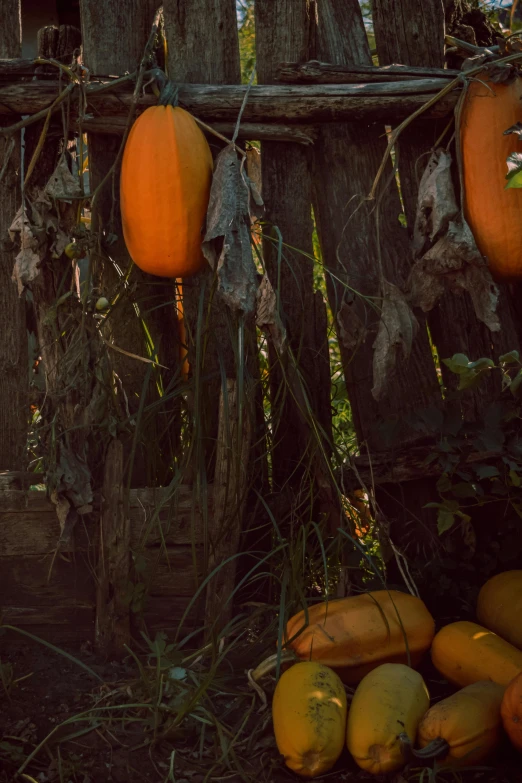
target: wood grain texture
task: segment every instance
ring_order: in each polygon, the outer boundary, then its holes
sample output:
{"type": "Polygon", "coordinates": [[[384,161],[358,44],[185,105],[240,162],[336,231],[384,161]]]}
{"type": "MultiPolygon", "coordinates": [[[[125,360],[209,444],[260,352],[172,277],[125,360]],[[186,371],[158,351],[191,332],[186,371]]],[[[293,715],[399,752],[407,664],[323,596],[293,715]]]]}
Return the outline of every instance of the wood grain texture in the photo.
{"type": "Polygon", "coordinates": [[[444,11],[443,0],[429,0],[429,2],[417,2],[417,0],[376,0],[371,4],[380,66],[395,63],[402,63],[406,65],[440,68],[444,66],[444,11]]]}
{"type": "MultiPolygon", "coordinates": [[[[409,252],[407,235],[399,224],[400,200],[393,180],[379,206],[379,231],[377,230],[375,205],[362,201],[369,192],[386,147],[382,125],[362,123],[340,123],[333,126],[323,126],[315,150],[314,206],[323,256],[327,269],[340,278],[340,285],[327,273],[327,286],[331,305],[336,317],[343,303],[351,306],[368,330],[366,342],[355,351],[340,340],[342,361],[357,435],[360,441],[368,443],[373,453],[387,447],[379,429],[385,421],[397,419],[417,408],[440,403],[440,393],[425,329],[420,328],[409,363],[399,362],[397,377],[389,384],[388,394],[379,404],[372,398],[372,348],[379,317],[361,296],[378,297],[380,289],[379,253],[385,279],[401,287],[407,277],[409,252]],[[347,283],[355,293],[344,289],[347,283]]],[[[357,1],[324,0],[318,5],[317,54],[321,59],[346,66],[356,63],[371,64],[364,26],[357,1]]],[[[405,429],[402,435],[403,443],[416,437],[413,432],[405,429]]],[[[389,179],[390,168],[384,178],[389,179]]]]}
{"type": "MultiPolygon", "coordinates": [[[[445,24],[442,2],[418,3],[414,0],[374,0],[373,7],[376,41],[380,65],[399,61],[412,66],[427,65],[439,67],[444,66],[444,49],[443,45],[445,24]]],[[[499,355],[514,349],[520,349],[521,341],[520,328],[511,286],[502,285],[498,310],[502,332],[493,333],[477,319],[469,294],[445,294],[439,305],[429,316],[430,329],[441,359],[448,358],[455,353],[463,353],[473,359],[486,356],[497,360],[499,355]]],[[[408,225],[413,226],[418,194],[418,185],[428,153],[446,123],[440,122],[431,126],[414,124],[399,138],[399,170],[408,225]]],[[[492,377],[476,388],[468,391],[462,402],[462,409],[466,419],[473,420],[482,415],[486,407],[498,394],[492,377]]],[[[456,388],[457,378],[442,364],[442,371],[445,382],[450,388],[456,388]]]]}
{"type": "MultiPolygon", "coordinates": [[[[265,123],[327,123],[342,120],[387,120],[402,119],[421,107],[427,101],[426,94],[401,94],[400,86],[405,82],[398,82],[396,87],[388,85],[372,85],[388,87],[388,94],[384,93],[364,95],[355,85],[258,85],[251,88],[243,116],[244,122],[265,123]]],[[[205,122],[235,122],[246,92],[245,85],[182,85],[178,88],[181,105],[205,122]]],[[[0,116],[5,115],[16,121],[18,114],[31,114],[48,108],[58,95],[57,83],[47,82],[0,83],[0,116]]],[[[128,86],[99,91],[94,88],[87,89],[88,115],[104,116],[109,125],[112,117],[127,117],[132,98],[132,91],[128,86]]],[[[459,90],[441,99],[423,115],[427,118],[448,117],[456,106],[459,90]]],[[[138,112],[156,103],[155,97],[148,94],[139,99],[138,112]]],[[[77,115],[77,103],[74,99],[71,104],[71,118],[74,122],[77,115]]]]}
{"type": "MultiPolygon", "coordinates": [[[[198,274],[183,280],[183,304],[188,336],[188,359],[191,367],[198,365],[201,377],[205,378],[198,411],[190,414],[197,417],[202,456],[201,462],[207,472],[208,480],[212,481],[215,468],[215,451],[218,427],[218,411],[222,382],[222,369],[226,378],[235,378],[238,337],[237,319],[217,293],[215,273],[206,263],[204,269],[198,274]],[[199,345],[197,335],[200,306],[204,325],[200,332],[199,345]]],[[[239,49],[235,0],[193,0],[189,3],[179,0],[167,0],[163,3],[168,53],[168,76],[176,82],[201,82],[212,85],[209,90],[236,89],[225,85],[238,85],[241,81],[239,49]]],[[[247,324],[245,331],[245,354],[241,359],[249,370],[256,357],[255,331],[247,324]]],[[[225,145],[215,137],[209,142],[214,160],[225,145]]],[[[239,108],[227,119],[233,122],[237,119],[239,108]]],[[[188,470],[196,469],[191,465],[188,470]]]]}
{"type": "Polygon", "coordinates": [[[235,0],[164,0],[163,4],[168,51],[169,76],[176,82],[223,84],[237,84],[240,80],[239,44],[235,0]]]}
{"type": "MultiPolygon", "coordinates": [[[[312,60],[304,63],[290,62],[280,64],[277,71],[277,80],[286,83],[345,84],[375,82],[386,82],[420,80],[428,78],[442,78],[446,80],[459,76],[459,71],[440,68],[415,67],[400,65],[379,66],[359,64],[342,65],[322,62],[317,60],[312,60]]],[[[2,72],[2,66],[0,62],[0,76],[2,72]]]]}
{"type": "MultiPolygon", "coordinates": [[[[144,328],[136,314],[136,303],[148,327],[161,364],[170,369],[161,371],[166,388],[178,367],[178,346],[172,336],[178,334],[172,282],[161,278],[153,278],[134,266],[130,280],[131,285],[122,291],[121,281],[113,263],[102,253],[97,259],[98,288],[110,301],[118,291],[122,294],[115,317],[107,320],[105,337],[125,351],[140,356],[147,356],[144,328]]],[[[150,33],[157,6],[156,0],[131,0],[125,3],[124,12],[120,0],[109,0],[101,4],[96,0],[81,0],[81,8],[84,64],[92,71],[108,75],[115,75],[135,71],[139,65],[150,33]]],[[[111,246],[105,246],[102,238],[102,248],[123,271],[129,268],[130,258],[124,241],[119,206],[120,165],[102,192],[93,216],[92,230],[95,235],[111,234],[118,238],[111,246]]],[[[154,399],[155,387],[153,381],[144,389],[144,381],[148,369],[145,364],[119,352],[111,352],[111,362],[125,390],[131,414],[136,414],[143,392],[154,399]]],[[[121,139],[111,134],[89,134],[89,165],[92,191],[96,188],[113,165],[121,145],[121,139]]],[[[138,445],[132,471],[132,486],[146,486],[156,480],[160,483],[166,478],[153,476],[149,466],[146,446],[141,440],[138,445]]],[[[124,442],[126,459],[131,448],[132,434],[124,442]]],[[[164,437],[159,448],[170,449],[169,439],[164,437]]],[[[147,424],[153,431],[157,423],[156,417],[147,424]]],[[[163,454],[165,463],[170,462],[171,454],[163,454]]],[[[172,431],[173,443],[177,443],[177,433],[172,431]]]]}
{"type": "MultiPolygon", "coordinates": [[[[272,123],[242,123],[237,137],[239,141],[250,140],[266,140],[287,141],[307,145],[313,144],[318,132],[313,126],[299,125],[288,125],[272,123]]],[[[127,121],[125,117],[100,117],[87,118],[81,125],[86,131],[120,135],[125,132],[127,121]]],[[[235,130],[235,125],[231,123],[218,123],[214,122],[210,125],[214,130],[230,140],[235,130]]],[[[209,132],[204,131],[209,143],[215,142],[215,136],[209,132]]]]}
{"type": "MultiPolygon", "coordinates": [[[[281,314],[288,333],[289,343],[294,355],[314,413],[320,418],[321,397],[319,392],[321,380],[320,364],[316,362],[317,344],[322,342],[315,332],[313,268],[310,259],[313,255],[311,206],[312,190],[309,154],[297,145],[268,142],[262,142],[261,160],[262,172],[262,189],[268,224],[278,228],[267,229],[270,237],[263,242],[263,252],[268,276],[275,290],[279,287],[281,314]],[[283,240],[282,257],[278,260],[278,230],[283,240]]],[[[257,0],[255,7],[257,64],[258,83],[271,85],[276,81],[279,62],[289,60],[301,61],[308,59],[313,22],[313,9],[307,0],[257,0]]],[[[279,401],[272,408],[276,424],[273,455],[273,477],[276,486],[281,487],[290,480],[295,485],[301,481],[303,460],[309,458],[310,441],[308,428],[303,426],[303,417],[283,378],[275,351],[271,349],[271,399],[279,401]]]]}
{"type": "Polygon", "coordinates": [[[123,490],[124,472],[123,446],[120,440],[113,440],[109,445],[105,459],[99,539],[99,554],[97,570],[95,643],[98,651],[107,657],[121,657],[130,641],[129,606],[130,536],[130,525],[124,504],[123,490]]]}
{"type": "Polygon", "coordinates": [[[67,556],[50,553],[46,555],[0,556],[0,607],[14,606],[31,607],[59,605],[65,607],[95,607],[95,590],[92,566],[84,554],[67,556]]]}
{"type": "MultiPolygon", "coordinates": [[[[19,134],[9,139],[0,138],[0,171],[4,173],[0,185],[0,287],[0,370],[0,469],[19,470],[24,468],[26,461],[26,441],[28,425],[28,389],[29,381],[28,348],[24,299],[19,297],[16,284],[11,278],[16,255],[19,250],[9,241],[8,230],[21,203],[20,138],[19,134]]],[[[0,0],[0,58],[16,58],[21,56],[21,19],[20,0],[0,0]]],[[[0,124],[5,126],[9,122],[2,118],[0,124]]]]}
{"type": "Polygon", "coordinates": [[[246,499],[252,429],[252,413],[249,405],[240,399],[237,379],[227,379],[226,387],[222,389],[220,398],[214,484],[214,515],[210,533],[210,550],[208,574],[220,565],[220,570],[208,584],[206,592],[205,625],[213,634],[223,629],[231,619],[233,608],[232,594],[235,585],[236,561],[224,562],[237,554],[243,526],[243,517],[246,499]]]}
{"type": "Polygon", "coordinates": [[[0,18],[1,22],[0,35],[0,58],[12,59],[21,57],[21,43],[22,39],[21,18],[21,0],[0,0],[0,18]]]}

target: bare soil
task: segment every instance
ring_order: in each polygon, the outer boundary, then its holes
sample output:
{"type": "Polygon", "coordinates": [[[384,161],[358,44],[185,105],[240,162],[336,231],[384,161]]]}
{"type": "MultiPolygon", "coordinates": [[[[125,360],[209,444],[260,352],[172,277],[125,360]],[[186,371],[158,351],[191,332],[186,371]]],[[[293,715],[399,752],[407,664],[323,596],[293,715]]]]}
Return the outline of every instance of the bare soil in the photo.
{"type": "MultiPolygon", "coordinates": [[[[39,743],[68,718],[89,710],[102,695],[136,677],[135,662],[120,664],[102,663],[86,648],[74,653],[103,679],[103,685],[71,662],[36,644],[13,647],[3,646],[0,656],[1,665],[12,664],[15,679],[24,678],[10,688],[8,699],[0,686],[0,783],[16,780],[33,780],[39,783],[142,783],[202,783],[207,780],[248,781],[278,783],[297,779],[280,764],[268,721],[266,731],[260,732],[250,755],[245,755],[242,775],[236,774],[232,767],[228,775],[218,772],[216,777],[212,777],[212,761],[206,751],[206,769],[197,761],[189,761],[194,754],[194,736],[177,735],[172,742],[150,743],[151,727],[144,721],[131,722],[114,719],[97,727],[82,721],[60,727],[23,771],[27,777],[16,776],[17,771],[39,743]],[[173,776],[169,771],[173,750],[175,762],[173,776]],[[71,734],[85,731],[77,737],[71,734]]],[[[506,742],[486,769],[477,769],[459,773],[459,779],[466,783],[522,783],[522,760],[506,742]]],[[[346,753],[333,771],[322,779],[330,781],[362,781],[377,780],[358,770],[346,753]]],[[[446,689],[428,665],[424,674],[432,695],[443,696],[446,689]]],[[[418,770],[406,769],[402,774],[391,779],[395,783],[404,783],[419,780],[418,770]]],[[[457,779],[441,775],[437,780],[441,783],[457,779]]]]}

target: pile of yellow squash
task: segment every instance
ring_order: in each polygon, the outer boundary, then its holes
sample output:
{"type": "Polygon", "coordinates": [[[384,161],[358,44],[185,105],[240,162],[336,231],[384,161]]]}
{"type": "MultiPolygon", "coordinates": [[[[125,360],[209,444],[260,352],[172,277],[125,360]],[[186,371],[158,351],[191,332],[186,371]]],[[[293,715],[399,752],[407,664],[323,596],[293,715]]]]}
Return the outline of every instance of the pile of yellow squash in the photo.
{"type": "Polygon", "coordinates": [[[357,765],[371,774],[379,775],[400,770],[410,759],[417,765],[436,759],[444,767],[472,766],[483,762],[498,746],[505,731],[515,747],[522,752],[522,576],[522,571],[511,571],[494,576],[480,590],[476,616],[481,625],[465,621],[451,623],[435,633],[435,622],[420,598],[392,590],[378,591],[316,605],[290,619],[286,628],[286,646],[299,660],[284,671],[277,684],[271,707],[277,747],[287,766],[302,777],[312,778],[332,770],[346,745],[357,765]],[[416,668],[430,647],[433,665],[446,680],[460,689],[430,707],[428,688],[416,668]],[[345,683],[356,687],[351,699],[346,696],[345,683]]]}

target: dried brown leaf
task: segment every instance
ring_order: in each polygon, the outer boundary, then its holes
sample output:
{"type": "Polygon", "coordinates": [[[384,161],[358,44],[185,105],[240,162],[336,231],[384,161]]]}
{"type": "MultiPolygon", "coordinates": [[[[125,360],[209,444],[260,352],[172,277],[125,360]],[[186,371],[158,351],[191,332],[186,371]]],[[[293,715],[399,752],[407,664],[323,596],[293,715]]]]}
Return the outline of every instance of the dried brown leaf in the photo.
{"type": "Polygon", "coordinates": [[[25,287],[37,277],[39,273],[39,265],[46,247],[40,248],[40,244],[32,225],[26,210],[21,206],[17,213],[9,228],[9,236],[12,242],[18,241],[20,245],[20,251],[15,258],[15,262],[12,274],[12,280],[17,283],[19,296],[21,295],[25,287]]]}
{"type": "Polygon", "coordinates": [[[405,361],[409,358],[414,338],[418,330],[418,323],[403,293],[394,285],[385,280],[382,284],[383,303],[378,331],[373,347],[373,383],[372,394],[375,400],[379,401],[385,392],[389,382],[394,373],[400,354],[405,361]]]}
{"type": "Polygon", "coordinates": [[[431,311],[446,289],[455,293],[468,292],[472,300],[477,318],[487,325],[491,331],[499,331],[500,323],[496,311],[499,295],[498,289],[481,254],[477,247],[470,228],[463,218],[450,222],[448,230],[423,257],[414,264],[410,277],[411,301],[414,307],[419,307],[425,312],[431,311]]]}
{"type": "Polygon", "coordinates": [[[337,320],[339,327],[340,337],[343,344],[349,351],[354,351],[365,341],[367,334],[367,328],[356,311],[354,304],[350,303],[344,299],[337,315],[337,320]]]}
{"type": "Polygon", "coordinates": [[[282,323],[277,310],[277,300],[276,295],[266,274],[262,278],[257,292],[256,303],[256,325],[264,331],[268,332],[278,352],[283,353],[286,347],[286,331],[282,323]]]}
{"type": "Polygon", "coordinates": [[[452,157],[446,150],[438,148],[431,155],[420,182],[413,236],[413,246],[415,254],[419,255],[426,247],[427,243],[432,243],[441,232],[447,230],[450,221],[456,217],[459,211],[455,196],[451,173],[452,157]]]}
{"type": "Polygon", "coordinates": [[[66,201],[81,197],[82,193],[79,179],[72,174],[67,163],[65,155],[62,155],[54,171],[46,185],[45,190],[48,195],[53,198],[66,201]]]}
{"type": "Polygon", "coordinates": [[[229,145],[218,155],[213,179],[207,216],[207,229],[202,247],[203,253],[218,276],[218,291],[221,297],[232,310],[239,311],[247,315],[254,313],[257,287],[257,274],[252,254],[250,231],[249,188],[243,176],[237,152],[233,145],[229,145]]]}

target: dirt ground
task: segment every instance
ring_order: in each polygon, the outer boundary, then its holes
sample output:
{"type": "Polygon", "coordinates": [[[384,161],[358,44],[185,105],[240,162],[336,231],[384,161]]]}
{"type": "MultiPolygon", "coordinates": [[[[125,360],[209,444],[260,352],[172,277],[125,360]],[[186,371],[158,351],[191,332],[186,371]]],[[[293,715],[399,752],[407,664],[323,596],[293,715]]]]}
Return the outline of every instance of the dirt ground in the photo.
{"type": "MultiPolygon", "coordinates": [[[[250,755],[246,754],[241,776],[231,767],[228,774],[218,772],[214,778],[207,754],[203,767],[194,751],[194,737],[179,735],[171,742],[150,743],[151,727],[143,720],[102,722],[98,725],[79,721],[60,728],[23,770],[23,776],[16,777],[16,772],[39,743],[68,718],[91,709],[104,693],[109,694],[136,676],[134,662],[115,665],[102,663],[86,649],[75,654],[104,680],[102,685],[70,661],[34,644],[4,649],[0,657],[2,667],[11,665],[14,679],[24,678],[9,689],[9,699],[0,684],[0,781],[27,780],[39,783],[158,783],[203,783],[208,780],[286,782],[297,779],[280,764],[267,717],[265,731],[256,736],[256,746],[250,755]]],[[[456,781],[484,783],[522,783],[522,759],[505,744],[487,768],[459,773],[459,778],[441,775],[436,779],[441,782],[456,781]]],[[[330,781],[360,781],[377,780],[357,770],[346,754],[334,770],[322,779],[330,781]]],[[[391,779],[396,783],[419,781],[419,770],[410,769],[391,779]]],[[[427,670],[424,675],[432,693],[438,686],[435,672],[427,670]]],[[[133,702],[131,692],[127,703],[133,702]]]]}

